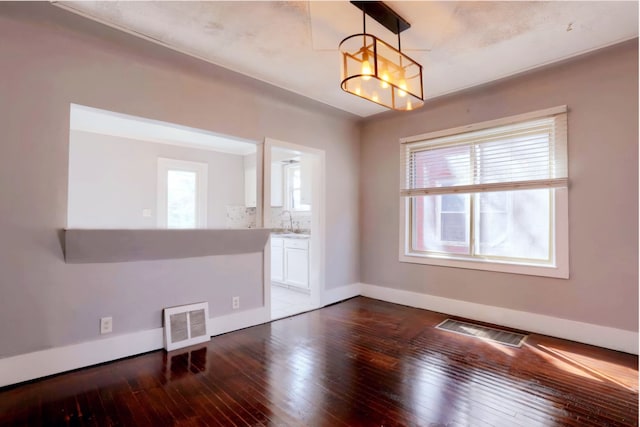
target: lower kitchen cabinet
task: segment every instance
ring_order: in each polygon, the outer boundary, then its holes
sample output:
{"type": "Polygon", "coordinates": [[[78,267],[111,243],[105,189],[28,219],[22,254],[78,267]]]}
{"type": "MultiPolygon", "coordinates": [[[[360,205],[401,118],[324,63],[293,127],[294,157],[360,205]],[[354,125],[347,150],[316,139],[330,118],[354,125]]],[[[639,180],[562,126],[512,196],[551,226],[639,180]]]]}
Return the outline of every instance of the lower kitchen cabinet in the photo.
{"type": "Polygon", "coordinates": [[[309,239],[272,238],[272,236],[271,245],[271,280],[281,284],[309,290],[309,239]]]}

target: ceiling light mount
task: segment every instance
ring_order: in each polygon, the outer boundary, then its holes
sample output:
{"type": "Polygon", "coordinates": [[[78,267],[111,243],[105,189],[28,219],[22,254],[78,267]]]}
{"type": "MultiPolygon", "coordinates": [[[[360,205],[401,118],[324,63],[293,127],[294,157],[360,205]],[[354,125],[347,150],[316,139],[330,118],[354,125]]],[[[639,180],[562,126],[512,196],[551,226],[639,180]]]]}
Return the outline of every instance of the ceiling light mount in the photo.
{"type": "Polygon", "coordinates": [[[341,42],[339,48],[342,55],[342,75],[341,88],[347,92],[392,109],[402,111],[408,111],[424,106],[422,75],[422,66],[412,59],[401,52],[400,33],[412,26],[382,1],[352,1],[351,3],[363,11],[363,32],[349,36],[341,42]],[[366,33],[366,15],[370,16],[390,31],[398,36],[398,45],[397,49],[373,35],[366,33]]]}

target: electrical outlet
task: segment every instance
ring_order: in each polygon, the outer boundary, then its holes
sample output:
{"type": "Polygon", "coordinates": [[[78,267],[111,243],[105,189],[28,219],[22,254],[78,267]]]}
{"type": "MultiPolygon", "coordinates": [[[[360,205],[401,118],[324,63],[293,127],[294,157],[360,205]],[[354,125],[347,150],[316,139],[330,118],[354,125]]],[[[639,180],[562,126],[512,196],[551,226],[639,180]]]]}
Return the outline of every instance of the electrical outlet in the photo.
{"type": "Polygon", "coordinates": [[[113,326],[112,317],[104,317],[100,319],[100,334],[107,334],[112,332],[113,328],[113,326]]]}
{"type": "Polygon", "coordinates": [[[232,308],[235,309],[239,309],[240,305],[240,297],[238,296],[232,298],[232,308]]]}

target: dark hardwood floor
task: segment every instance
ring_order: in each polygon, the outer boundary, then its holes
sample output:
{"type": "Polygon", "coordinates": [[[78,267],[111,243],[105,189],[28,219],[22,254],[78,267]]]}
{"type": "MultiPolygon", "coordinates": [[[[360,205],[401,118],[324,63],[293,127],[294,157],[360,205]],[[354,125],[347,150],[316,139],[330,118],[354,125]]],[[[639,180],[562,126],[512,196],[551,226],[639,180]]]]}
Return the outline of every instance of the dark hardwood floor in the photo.
{"type": "Polygon", "coordinates": [[[286,426],[502,426],[638,426],[638,360],[635,356],[537,335],[530,335],[522,348],[510,348],[432,328],[447,316],[359,297],[320,310],[213,338],[204,346],[168,353],[159,351],[0,390],[0,425],[158,426],[169,425],[192,426],[286,426]]]}

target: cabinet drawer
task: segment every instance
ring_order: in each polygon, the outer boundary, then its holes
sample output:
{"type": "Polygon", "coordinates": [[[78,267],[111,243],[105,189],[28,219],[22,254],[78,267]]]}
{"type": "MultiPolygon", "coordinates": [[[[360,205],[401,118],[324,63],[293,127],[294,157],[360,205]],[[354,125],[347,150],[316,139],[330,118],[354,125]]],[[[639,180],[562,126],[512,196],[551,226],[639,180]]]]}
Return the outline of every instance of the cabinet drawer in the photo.
{"type": "Polygon", "coordinates": [[[283,240],[285,239],[279,238],[273,238],[272,236],[271,241],[271,247],[275,247],[282,248],[283,246],[283,240]]]}
{"type": "Polygon", "coordinates": [[[308,249],[308,240],[306,239],[283,239],[284,241],[284,247],[286,248],[307,249],[308,249]]]}

